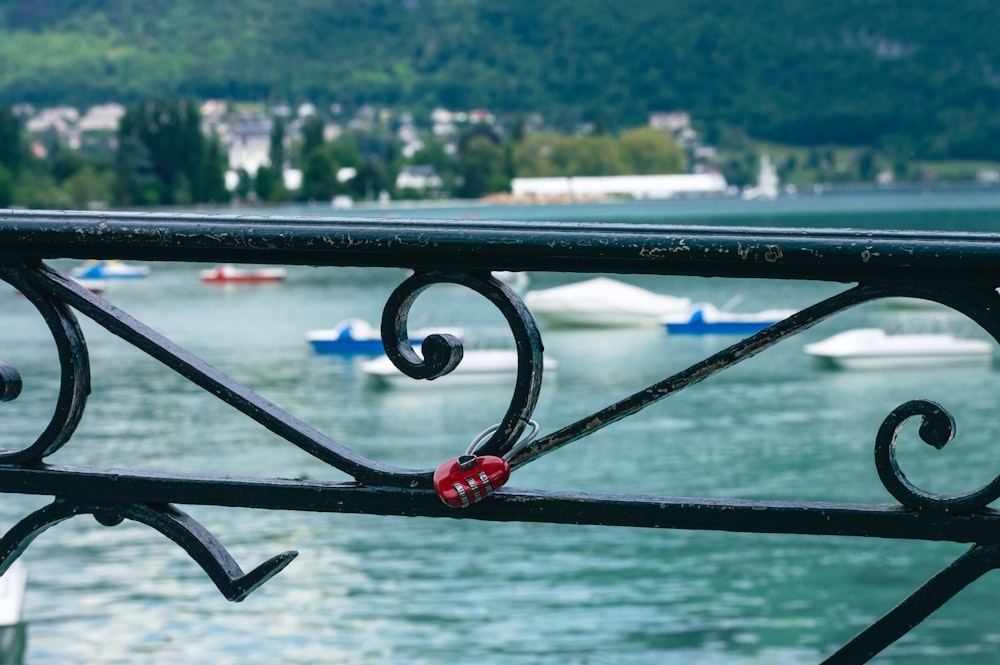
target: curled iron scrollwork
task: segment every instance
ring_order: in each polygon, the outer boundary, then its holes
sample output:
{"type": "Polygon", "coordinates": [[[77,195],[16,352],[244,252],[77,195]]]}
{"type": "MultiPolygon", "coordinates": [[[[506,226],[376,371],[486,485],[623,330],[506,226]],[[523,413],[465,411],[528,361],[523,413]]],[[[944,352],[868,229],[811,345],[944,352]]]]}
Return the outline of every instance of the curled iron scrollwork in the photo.
{"type": "MultiPolygon", "coordinates": [[[[973,491],[959,494],[940,494],[926,491],[914,485],[901,469],[896,458],[896,441],[901,430],[907,421],[918,416],[922,418],[918,433],[923,441],[939,450],[943,449],[955,436],[956,424],[952,415],[939,403],[924,399],[909,400],[895,409],[885,419],[877,432],[874,450],[876,469],[884,486],[904,507],[932,512],[966,514],[980,511],[1000,497],[1000,476],[973,491]]],[[[978,287],[959,291],[952,289],[922,289],[914,287],[900,294],[924,298],[946,305],[967,316],[1000,343],[1000,322],[994,313],[1000,301],[996,288],[988,285],[978,287]]]]}
{"type": "Polygon", "coordinates": [[[57,498],[53,503],[29,515],[7,531],[0,540],[0,574],[4,573],[34,539],[49,528],[76,515],[92,514],[99,523],[105,526],[115,526],[127,518],[150,526],[179,545],[201,566],[227,599],[236,602],[243,600],[252,592],[287,566],[298,554],[294,551],[287,551],[275,556],[248,572],[244,572],[225,548],[202,525],[171,504],[108,504],[57,498]]]}
{"type": "MultiPolygon", "coordinates": [[[[51,333],[56,346],[61,375],[59,390],[53,414],[48,424],[33,443],[20,450],[0,452],[0,463],[27,463],[40,461],[57,450],[70,439],[82,416],[90,389],[90,375],[89,358],[85,339],[75,316],[66,304],[36,288],[27,277],[32,268],[21,264],[0,266],[0,277],[12,285],[37,309],[51,333]]],[[[0,401],[9,401],[17,398],[20,393],[23,380],[15,367],[7,363],[0,363],[0,401]]]]}
{"type": "Polygon", "coordinates": [[[8,363],[0,360],[0,401],[11,401],[17,398],[20,394],[23,385],[23,381],[20,374],[16,368],[8,363]]]}
{"type": "Polygon", "coordinates": [[[406,280],[390,295],[383,312],[381,332],[386,354],[401,371],[414,379],[432,379],[442,376],[455,369],[462,360],[464,352],[462,340],[451,334],[433,334],[424,339],[419,355],[408,340],[407,329],[410,310],[419,295],[434,284],[453,283],[467,287],[483,296],[497,307],[509,325],[514,338],[518,362],[514,391],[505,415],[491,436],[476,449],[479,454],[504,455],[515,445],[536,406],[541,386],[543,345],[535,320],[517,293],[488,272],[417,272],[406,280]]]}
{"type": "Polygon", "coordinates": [[[920,438],[926,443],[940,450],[954,437],[956,429],[954,418],[943,406],[930,400],[911,400],[894,409],[883,422],[876,436],[875,449],[875,462],[879,477],[885,487],[903,506],[911,509],[962,514],[972,513],[981,510],[1000,497],[1000,477],[972,491],[961,494],[936,494],[920,489],[909,481],[899,466],[896,456],[896,439],[906,422],[918,416],[922,418],[919,428],[920,438]]]}

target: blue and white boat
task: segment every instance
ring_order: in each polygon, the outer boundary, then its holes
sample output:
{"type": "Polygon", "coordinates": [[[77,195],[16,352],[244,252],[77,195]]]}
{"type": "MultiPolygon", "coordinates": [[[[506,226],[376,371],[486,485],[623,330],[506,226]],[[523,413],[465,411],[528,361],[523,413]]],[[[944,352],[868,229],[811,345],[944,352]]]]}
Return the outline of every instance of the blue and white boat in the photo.
{"type": "Polygon", "coordinates": [[[326,354],[362,354],[377,355],[384,352],[379,330],[375,328],[365,320],[359,319],[348,319],[341,322],[331,329],[312,330],[306,333],[306,339],[315,352],[326,354]]]}
{"type": "Polygon", "coordinates": [[[793,314],[798,310],[791,309],[769,309],[753,313],[738,313],[723,311],[710,304],[702,304],[694,307],[686,317],[667,318],[663,322],[668,334],[705,335],[748,335],[756,333],[793,314]]]}
{"type": "Polygon", "coordinates": [[[89,260],[71,270],[71,276],[78,279],[93,280],[126,279],[135,279],[147,277],[150,271],[148,266],[126,264],[118,260],[89,260]]]}
{"type": "MultiPolygon", "coordinates": [[[[346,319],[333,328],[309,331],[306,335],[306,339],[315,352],[323,354],[364,355],[377,355],[385,353],[379,330],[363,319],[346,319]]],[[[420,345],[426,336],[433,333],[448,333],[461,338],[463,331],[453,328],[432,329],[427,328],[416,331],[409,339],[410,344],[415,347],[420,345]]]]}

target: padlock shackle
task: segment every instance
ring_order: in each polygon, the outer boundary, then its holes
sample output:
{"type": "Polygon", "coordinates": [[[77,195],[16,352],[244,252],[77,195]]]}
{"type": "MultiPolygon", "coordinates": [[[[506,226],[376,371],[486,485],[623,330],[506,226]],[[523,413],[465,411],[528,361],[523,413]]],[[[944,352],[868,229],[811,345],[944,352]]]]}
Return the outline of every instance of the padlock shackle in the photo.
{"type": "MultiPolygon", "coordinates": [[[[535,437],[539,430],[539,424],[534,420],[528,419],[524,421],[531,428],[530,432],[513,445],[509,451],[501,457],[509,461],[515,453],[531,442],[535,437]]],[[[468,447],[465,453],[467,455],[475,455],[477,446],[484,440],[499,429],[500,424],[498,423],[484,430],[474,438],[468,447]]]]}

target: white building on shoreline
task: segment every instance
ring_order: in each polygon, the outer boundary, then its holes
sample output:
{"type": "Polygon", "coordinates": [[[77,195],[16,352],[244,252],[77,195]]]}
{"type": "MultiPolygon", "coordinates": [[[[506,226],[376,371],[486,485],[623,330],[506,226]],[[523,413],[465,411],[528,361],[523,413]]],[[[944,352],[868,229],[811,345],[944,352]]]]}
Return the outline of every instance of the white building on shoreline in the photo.
{"type": "Polygon", "coordinates": [[[663,199],[683,195],[707,195],[726,194],[727,182],[720,173],[698,173],[692,174],[611,176],[548,177],[544,178],[512,178],[512,196],[520,198],[589,198],[622,197],[637,199],[663,199]]]}

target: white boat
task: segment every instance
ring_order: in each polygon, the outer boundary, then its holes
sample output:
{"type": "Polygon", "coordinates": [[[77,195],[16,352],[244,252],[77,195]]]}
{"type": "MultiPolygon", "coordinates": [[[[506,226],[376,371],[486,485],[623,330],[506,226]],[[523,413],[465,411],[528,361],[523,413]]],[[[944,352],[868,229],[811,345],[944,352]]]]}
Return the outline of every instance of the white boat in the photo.
{"type": "MultiPolygon", "coordinates": [[[[517,352],[512,349],[466,349],[461,362],[448,374],[433,380],[434,385],[461,386],[466,385],[512,381],[515,377],[518,365],[517,352]]],[[[392,387],[406,387],[421,386],[427,382],[408,377],[394,366],[388,357],[384,355],[362,363],[359,369],[377,384],[392,387]]],[[[548,357],[543,357],[543,371],[550,372],[557,370],[558,364],[556,360],[548,357]]]]}
{"type": "Polygon", "coordinates": [[[0,626],[14,626],[22,623],[22,617],[27,578],[25,566],[19,561],[15,561],[0,578],[0,626]]]}
{"type": "Polygon", "coordinates": [[[878,369],[917,366],[944,366],[958,364],[987,364],[993,359],[994,344],[989,341],[956,337],[947,333],[889,334],[879,328],[860,328],[846,331],[804,347],[805,352],[830,365],[848,369],[878,369]]]}
{"type": "Polygon", "coordinates": [[[751,313],[742,313],[723,311],[708,303],[696,306],[687,317],[667,317],[663,322],[669,334],[704,335],[708,334],[731,335],[751,335],[796,313],[796,309],[768,309],[751,313]]]}
{"type": "Polygon", "coordinates": [[[636,286],[605,277],[598,277],[567,285],[541,290],[529,291],[524,298],[525,304],[535,316],[554,326],[618,327],[629,326],[660,325],[666,316],[686,316],[690,311],[691,301],[687,298],[658,294],[636,286]]]}

